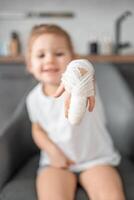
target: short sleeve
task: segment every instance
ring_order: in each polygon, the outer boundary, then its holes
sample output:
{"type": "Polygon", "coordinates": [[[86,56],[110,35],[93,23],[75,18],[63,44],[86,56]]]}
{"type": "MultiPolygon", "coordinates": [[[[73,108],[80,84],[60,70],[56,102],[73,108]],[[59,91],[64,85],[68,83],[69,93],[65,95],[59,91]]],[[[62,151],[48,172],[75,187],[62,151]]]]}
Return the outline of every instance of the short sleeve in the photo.
{"type": "Polygon", "coordinates": [[[26,105],[28,112],[29,117],[32,123],[33,122],[37,122],[37,111],[36,98],[35,100],[34,95],[29,94],[26,99],[26,105]]]}

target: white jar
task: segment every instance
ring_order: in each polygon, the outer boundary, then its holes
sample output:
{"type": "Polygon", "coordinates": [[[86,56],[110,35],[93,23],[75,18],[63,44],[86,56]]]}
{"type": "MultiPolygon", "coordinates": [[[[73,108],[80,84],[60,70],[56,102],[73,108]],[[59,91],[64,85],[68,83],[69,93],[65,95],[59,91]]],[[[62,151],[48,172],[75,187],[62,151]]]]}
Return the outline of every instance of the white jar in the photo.
{"type": "Polygon", "coordinates": [[[104,37],[102,41],[101,40],[100,50],[100,54],[107,55],[111,55],[113,52],[113,44],[110,38],[104,37]]]}

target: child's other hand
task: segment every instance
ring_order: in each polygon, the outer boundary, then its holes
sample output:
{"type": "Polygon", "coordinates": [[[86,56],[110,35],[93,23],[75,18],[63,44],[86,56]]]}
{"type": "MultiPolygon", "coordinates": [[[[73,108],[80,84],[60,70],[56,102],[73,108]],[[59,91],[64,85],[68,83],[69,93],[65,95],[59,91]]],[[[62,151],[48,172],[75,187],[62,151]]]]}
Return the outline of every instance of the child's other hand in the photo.
{"type": "MultiPolygon", "coordinates": [[[[65,117],[68,117],[68,112],[70,104],[71,94],[70,94],[66,91],[65,90],[64,85],[61,83],[57,90],[53,96],[57,98],[57,97],[61,96],[65,91],[65,117]]],[[[95,96],[89,96],[87,99],[87,105],[89,112],[92,112],[95,105],[95,96]]]]}
{"type": "Polygon", "coordinates": [[[61,150],[56,146],[54,146],[54,147],[49,154],[50,162],[50,163],[53,167],[62,168],[66,169],[67,168],[71,165],[75,164],[75,162],[69,159],[62,151],[63,150],[61,150]]]}

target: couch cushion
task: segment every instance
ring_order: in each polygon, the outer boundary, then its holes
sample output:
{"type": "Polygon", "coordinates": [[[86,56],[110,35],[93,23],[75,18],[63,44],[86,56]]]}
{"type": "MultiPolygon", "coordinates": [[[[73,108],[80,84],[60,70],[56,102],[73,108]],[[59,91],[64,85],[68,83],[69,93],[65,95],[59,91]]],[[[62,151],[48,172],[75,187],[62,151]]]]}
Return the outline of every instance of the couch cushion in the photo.
{"type": "MultiPolygon", "coordinates": [[[[36,172],[38,167],[39,157],[37,154],[36,156],[35,156],[27,162],[27,163],[16,175],[9,183],[5,186],[0,195],[0,200],[35,200],[37,199],[36,194],[35,186],[36,172]]],[[[79,200],[88,200],[87,196],[84,190],[78,185],[78,189],[76,195],[76,199],[79,200]]]]}
{"type": "Polygon", "coordinates": [[[38,157],[37,155],[27,162],[27,163],[16,175],[11,181],[9,181],[2,191],[0,195],[0,199],[3,200],[36,200],[35,183],[36,171],[37,169],[38,157]]]}
{"type": "MultiPolygon", "coordinates": [[[[38,166],[39,157],[40,156],[36,155],[28,161],[26,165],[22,168],[10,182],[5,186],[0,195],[0,200],[37,200],[35,187],[35,183],[36,173],[38,166]]],[[[134,187],[134,163],[131,162],[127,157],[123,157],[122,161],[119,167],[119,171],[123,180],[125,191],[127,196],[127,200],[134,200],[133,185],[134,187]]],[[[76,200],[88,200],[88,198],[84,190],[78,184],[78,189],[76,195],[76,200]]]]}

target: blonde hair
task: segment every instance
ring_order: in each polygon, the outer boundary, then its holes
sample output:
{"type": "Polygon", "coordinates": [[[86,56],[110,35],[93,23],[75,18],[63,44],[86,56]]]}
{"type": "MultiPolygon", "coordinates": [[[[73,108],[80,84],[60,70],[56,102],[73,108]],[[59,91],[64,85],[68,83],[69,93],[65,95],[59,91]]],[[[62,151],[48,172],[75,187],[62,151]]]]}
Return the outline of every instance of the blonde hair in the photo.
{"type": "Polygon", "coordinates": [[[69,49],[73,57],[74,55],[74,50],[73,45],[71,39],[69,35],[64,29],[57,25],[53,24],[39,24],[41,25],[37,25],[32,28],[28,41],[27,49],[27,53],[26,58],[27,62],[30,62],[30,56],[32,48],[33,43],[35,39],[41,35],[46,34],[48,33],[53,34],[64,37],[66,39],[68,46],[69,49]]]}

